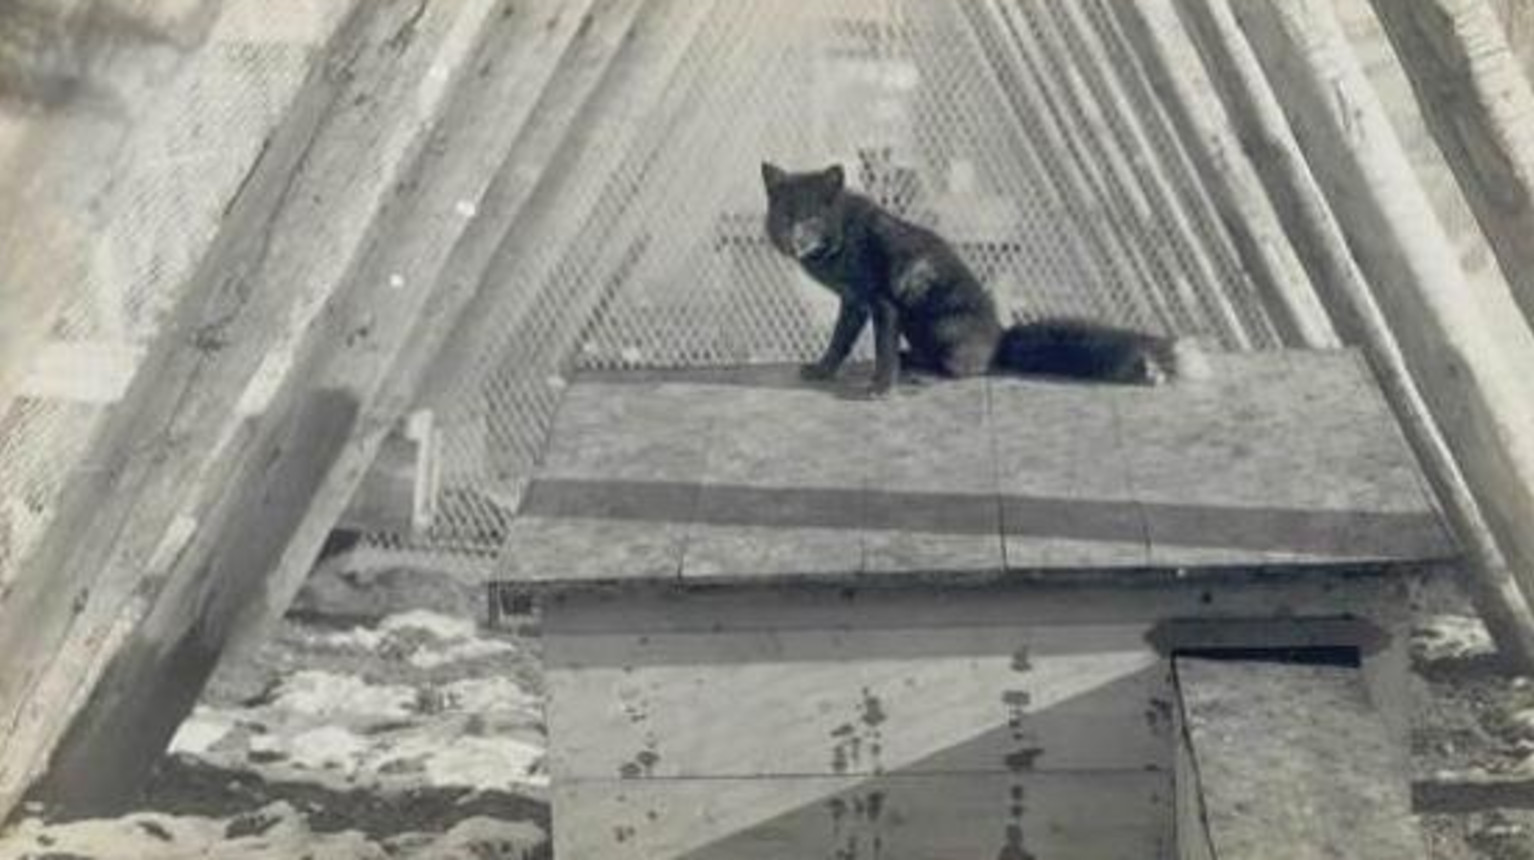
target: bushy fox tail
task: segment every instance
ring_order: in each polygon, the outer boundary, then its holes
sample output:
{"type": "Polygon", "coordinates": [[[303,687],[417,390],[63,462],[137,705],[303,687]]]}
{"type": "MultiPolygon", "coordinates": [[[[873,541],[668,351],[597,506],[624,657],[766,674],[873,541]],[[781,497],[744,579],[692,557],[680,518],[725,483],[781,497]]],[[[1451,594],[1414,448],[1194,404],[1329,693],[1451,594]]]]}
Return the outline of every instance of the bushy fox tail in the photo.
{"type": "Polygon", "coordinates": [[[1189,339],[1163,337],[1143,332],[1073,318],[1047,318],[1030,321],[1018,321],[1003,334],[993,361],[993,369],[1002,372],[1059,376],[1127,384],[1156,385],[1175,380],[1205,379],[1210,372],[1207,356],[1197,342],[1189,339]]]}

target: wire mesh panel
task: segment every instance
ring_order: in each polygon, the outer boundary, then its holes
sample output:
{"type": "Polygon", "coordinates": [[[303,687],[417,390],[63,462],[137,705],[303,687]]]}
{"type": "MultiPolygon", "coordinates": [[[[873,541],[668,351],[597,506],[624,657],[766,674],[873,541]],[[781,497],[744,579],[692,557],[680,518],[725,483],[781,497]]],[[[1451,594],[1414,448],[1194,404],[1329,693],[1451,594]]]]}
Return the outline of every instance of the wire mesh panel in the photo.
{"type": "Polygon", "coordinates": [[[442,497],[427,543],[439,547],[494,546],[543,445],[547,425],[572,369],[807,361],[822,347],[835,311],[835,299],[769,248],[759,164],[766,159],[793,170],[842,163],[852,185],[912,220],[938,229],[996,294],[1005,316],[1080,315],[1155,331],[1199,335],[1233,348],[1274,346],[1274,331],[1146,77],[1102,1],[1042,0],[953,4],[911,0],[690,3],[654,0],[585,121],[588,126],[533,213],[515,226],[487,288],[506,295],[497,310],[498,341],[479,355],[440,404],[442,497]]]}
{"type": "MultiPolygon", "coordinates": [[[[7,199],[14,223],[4,225],[12,242],[56,247],[61,264],[44,270],[46,281],[34,283],[8,266],[0,275],[8,290],[42,290],[58,297],[40,343],[52,354],[112,355],[131,365],[155,336],[220,226],[222,213],[294,97],[320,45],[345,11],[344,4],[296,0],[184,0],[162,3],[104,0],[94,3],[43,4],[24,2],[0,13],[0,78],[16,86],[0,89],[0,111],[18,133],[57,143],[53,150],[17,148],[24,156],[11,169],[40,175],[50,196],[49,215],[7,199]],[[40,9],[48,9],[47,27],[31,25],[40,9]]],[[[0,590],[12,580],[22,557],[41,534],[68,479],[77,467],[114,395],[77,378],[0,403],[0,590]],[[53,391],[75,387],[93,389],[85,398],[53,391]]],[[[67,372],[96,376],[89,364],[65,363],[67,372]]],[[[131,378],[133,367],[98,368],[117,378],[131,378]]]]}

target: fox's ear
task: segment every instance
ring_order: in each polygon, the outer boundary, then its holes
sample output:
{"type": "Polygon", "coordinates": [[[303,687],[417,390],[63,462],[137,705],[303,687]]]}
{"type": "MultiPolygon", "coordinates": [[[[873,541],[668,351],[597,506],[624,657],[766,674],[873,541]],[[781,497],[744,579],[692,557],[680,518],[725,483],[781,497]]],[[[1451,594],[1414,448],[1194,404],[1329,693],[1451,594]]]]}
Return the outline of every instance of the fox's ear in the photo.
{"type": "Polygon", "coordinates": [[[835,164],[823,171],[822,176],[825,184],[828,189],[834,193],[839,192],[845,187],[845,177],[843,167],[839,164],[835,164]]]}
{"type": "Polygon", "coordinates": [[[783,182],[787,176],[786,172],[777,166],[767,162],[763,162],[761,166],[761,172],[765,187],[770,190],[774,188],[783,182]]]}

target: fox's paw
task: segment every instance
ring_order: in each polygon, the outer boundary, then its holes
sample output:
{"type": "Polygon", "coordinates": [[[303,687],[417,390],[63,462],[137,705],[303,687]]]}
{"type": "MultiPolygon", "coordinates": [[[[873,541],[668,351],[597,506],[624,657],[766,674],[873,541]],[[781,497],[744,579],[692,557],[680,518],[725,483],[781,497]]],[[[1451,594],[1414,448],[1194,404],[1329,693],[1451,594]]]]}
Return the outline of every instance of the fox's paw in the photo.
{"type": "Polygon", "coordinates": [[[799,374],[801,379],[816,381],[822,381],[830,379],[835,375],[836,371],[818,362],[800,365],[799,374]]]}

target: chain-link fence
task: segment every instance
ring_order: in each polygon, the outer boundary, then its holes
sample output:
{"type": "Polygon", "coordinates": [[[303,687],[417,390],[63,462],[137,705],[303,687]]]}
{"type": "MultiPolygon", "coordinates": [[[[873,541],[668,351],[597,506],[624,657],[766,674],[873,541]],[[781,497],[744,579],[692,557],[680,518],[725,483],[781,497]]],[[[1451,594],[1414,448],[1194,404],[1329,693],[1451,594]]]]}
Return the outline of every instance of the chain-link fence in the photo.
{"type": "Polygon", "coordinates": [[[1,288],[5,289],[7,313],[25,305],[42,313],[23,322],[28,343],[3,358],[21,363],[15,388],[0,403],[0,590],[10,582],[22,557],[46,528],[67,477],[79,466],[93,432],[150,341],[215,235],[224,208],[281,119],[344,4],[305,0],[58,0],[18,0],[0,4],[0,140],[8,160],[1,288]]]}
{"type": "MultiPolygon", "coordinates": [[[[428,498],[413,503],[431,514],[414,535],[378,536],[383,544],[482,557],[496,549],[569,375],[576,369],[800,361],[815,356],[834,316],[835,300],[765,243],[759,164],[766,159],[794,170],[843,163],[854,186],[949,238],[1011,315],[1074,314],[1157,331],[1196,334],[1234,349],[1273,347],[1275,333],[1193,164],[1108,0],[734,2],[730,0],[649,0],[528,211],[507,235],[484,288],[494,292],[488,337],[432,397],[428,498]]],[[[218,216],[293,94],[343,4],[288,0],[271,9],[257,0],[74,0],[54,5],[24,0],[0,27],[0,71],[12,85],[0,97],[10,117],[69,117],[71,138],[94,146],[53,157],[68,204],[52,222],[69,224],[75,259],[48,287],[61,296],[45,339],[131,357],[148,342],[217,229],[218,216]]],[[[0,406],[0,585],[43,527],[104,406],[103,402],[25,394],[0,406]]]]}
{"type": "MultiPolygon", "coordinates": [[[[798,361],[812,357],[824,341],[836,303],[765,243],[759,163],[768,159],[795,170],[842,162],[853,184],[904,215],[941,231],[997,294],[1002,308],[1026,316],[1073,313],[1157,331],[1199,335],[1234,349],[1276,346],[1274,329],[1169,118],[1106,0],[934,3],[923,0],[842,0],[810,3],[651,3],[625,50],[630,64],[660,78],[646,85],[624,79],[603,86],[633,88],[624,109],[643,113],[607,169],[574,170],[540,213],[506,241],[517,249],[486,287],[507,297],[496,305],[496,339],[453,378],[450,394],[435,393],[440,492],[432,526],[413,543],[439,549],[493,549],[544,442],[544,434],[569,374],[576,369],[798,361]]],[[[573,143],[588,150],[614,146],[609,128],[573,143]]]]}

